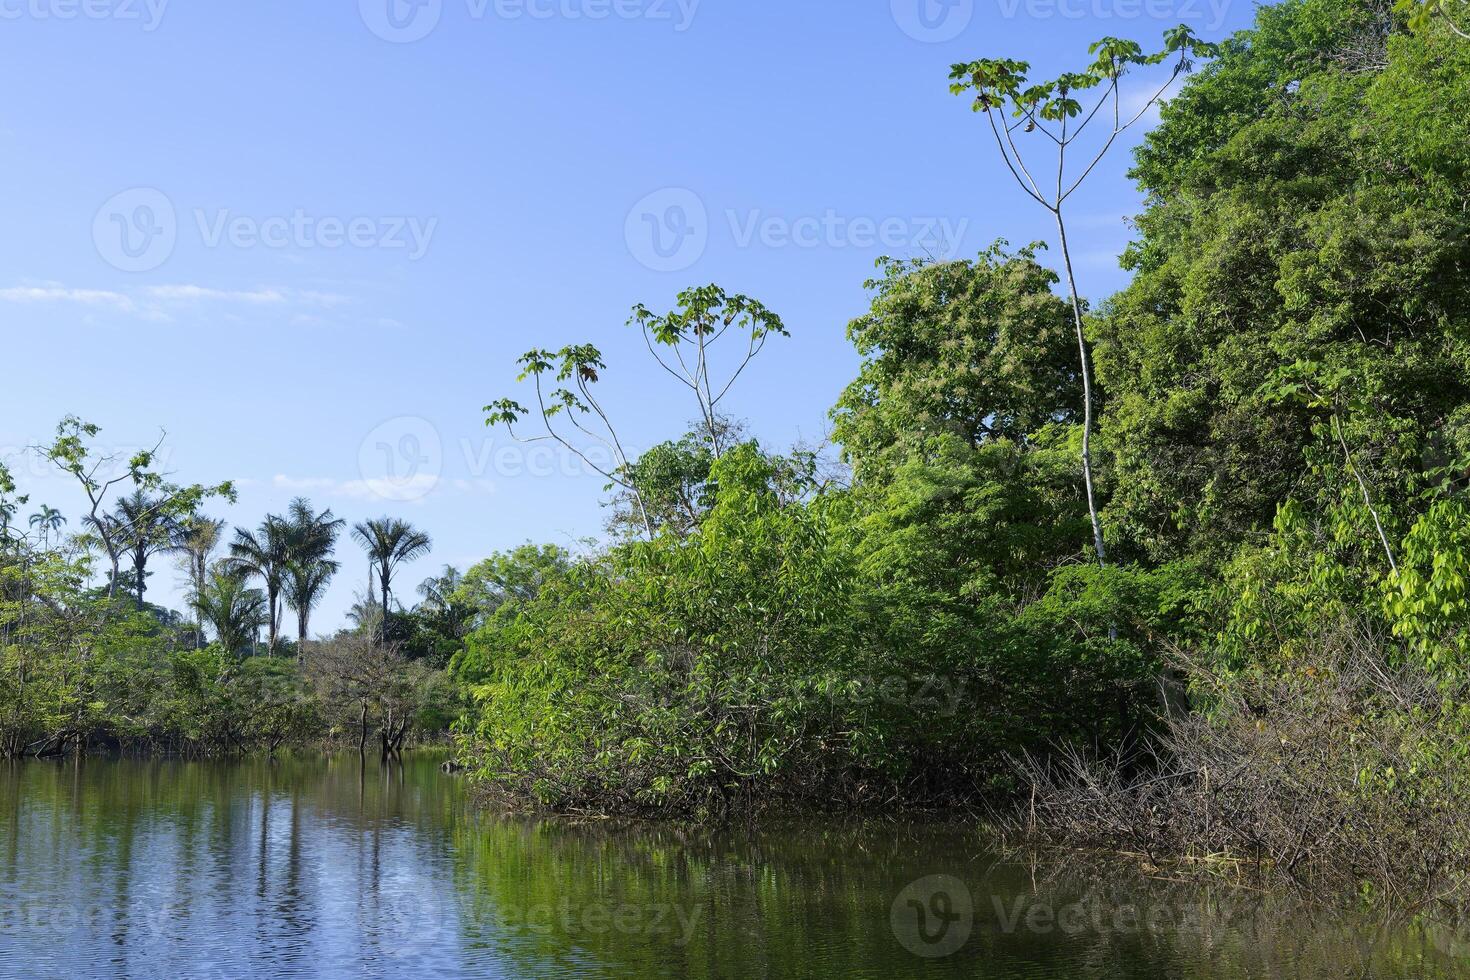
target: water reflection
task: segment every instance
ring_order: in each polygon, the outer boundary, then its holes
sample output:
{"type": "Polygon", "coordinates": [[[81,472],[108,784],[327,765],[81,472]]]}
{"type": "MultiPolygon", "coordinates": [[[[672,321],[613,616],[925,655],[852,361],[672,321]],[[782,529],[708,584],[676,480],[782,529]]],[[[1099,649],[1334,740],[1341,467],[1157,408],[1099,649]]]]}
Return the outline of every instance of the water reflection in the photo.
{"type": "Polygon", "coordinates": [[[1116,867],[1082,868],[1069,858],[1040,867],[1000,858],[967,828],[819,821],[752,832],[721,832],[670,826],[618,827],[602,821],[542,821],[473,814],[459,780],[442,775],[433,756],[386,768],[348,756],[223,764],[123,760],[0,768],[0,969],[32,977],[766,976],[1167,977],[1321,976],[1424,977],[1461,975],[1470,960],[1444,933],[1381,929],[1362,919],[1312,915],[1294,903],[1227,887],[1178,886],[1116,867]]]}

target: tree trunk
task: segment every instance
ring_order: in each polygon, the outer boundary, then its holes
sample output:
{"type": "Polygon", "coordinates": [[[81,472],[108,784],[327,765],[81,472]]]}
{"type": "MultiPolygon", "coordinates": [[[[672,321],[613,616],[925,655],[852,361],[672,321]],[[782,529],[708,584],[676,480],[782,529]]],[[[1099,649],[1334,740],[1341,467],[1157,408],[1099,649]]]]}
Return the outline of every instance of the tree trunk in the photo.
{"type": "Polygon", "coordinates": [[[1095,553],[1100,566],[1106,566],[1106,554],[1102,526],[1096,504],[1090,452],[1091,435],[1093,424],[1093,399],[1090,356],[1085,336],[1084,322],[1063,219],[1060,208],[1056,208],[1055,214],[1068,285],[1079,351],[1083,388],[1084,411],[1082,449],[1082,462],[1085,487],[1092,528],[1095,553]]]}
{"type": "Polygon", "coordinates": [[[410,726],[410,719],[404,719],[400,724],[397,731],[392,740],[391,750],[393,754],[401,760],[401,747],[408,731],[410,726]]]}
{"type": "Polygon", "coordinates": [[[268,595],[268,638],[267,645],[269,657],[274,657],[278,637],[279,625],[278,594],[277,590],[271,588],[268,595]]]}
{"type": "MultiPolygon", "coordinates": [[[[196,601],[202,597],[207,574],[204,555],[196,553],[193,557],[193,573],[196,601]]],[[[196,612],[196,617],[199,621],[195,636],[195,650],[203,649],[204,643],[203,617],[196,612]]]]}
{"type": "Polygon", "coordinates": [[[381,581],[382,616],[380,626],[380,640],[385,643],[389,611],[389,598],[390,574],[385,565],[380,575],[381,581]]]}

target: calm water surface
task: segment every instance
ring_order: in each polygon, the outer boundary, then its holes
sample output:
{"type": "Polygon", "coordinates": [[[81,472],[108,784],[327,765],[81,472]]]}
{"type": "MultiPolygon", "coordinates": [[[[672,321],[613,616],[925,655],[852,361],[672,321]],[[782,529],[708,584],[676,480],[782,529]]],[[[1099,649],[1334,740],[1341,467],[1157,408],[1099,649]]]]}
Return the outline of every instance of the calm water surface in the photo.
{"type": "Polygon", "coordinates": [[[424,755],[388,770],[347,757],[225,764],[93,760],[0,767],[0,975],[34,978],[756,976],[1054,978],[1445,977],[1470,975],[1470,952],[1436,930],[1380,928],[1366,919],[1319,915],[1244,891],[1172,885],[1122,867],[1082,868],[1074,858],[1037,866],[1001,859],[966,828],[821,821],[751,833],[508,818],[472,811],[458,779],[440,774],[437,759],[424,755]]]}

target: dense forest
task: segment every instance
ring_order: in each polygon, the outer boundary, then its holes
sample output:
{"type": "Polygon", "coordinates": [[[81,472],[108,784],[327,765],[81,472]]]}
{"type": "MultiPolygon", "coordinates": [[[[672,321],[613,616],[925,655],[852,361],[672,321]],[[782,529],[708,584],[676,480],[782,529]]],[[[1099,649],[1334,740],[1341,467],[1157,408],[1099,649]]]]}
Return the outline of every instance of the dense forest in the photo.
{"type": "Polygon", "coordinates": [[[1170,30],[1158,51],[1104,38],[1071,74],[1037,84],[1023,62],[996,58],[955,66],[949,80],[1012,177],[1057,223],[1053,246],[997,244],[969,261],[885,258],[869,283],[870,308],[847,327],[862,367],[832,410],[833,445],[771,450],[726,411],[742,375],[779,351],[788,326],[760,300],[707,285],[682,292],[667,313],[636,306],[627,323],[648,342],[647,373],[689,394],[689,429],[634,457],[599,389],[604,355],[585,343],[526,354],[519,389],[485,407],[486,423],[584,455],[608,479],[607,539],[581,554],[534,543],[425,581],[405,604],[398,566],[430,549],[428,537],[391,516],[350,528],[304,499],[256,528],[228,530],[206,512],[231,486],[177,485],[147,452],[119,461],[98,454],[96,426],[68,417],[38,454],[77,482],[90,509],[69,517],[0,483],[0,752],[42,756],[105,746],[220,755],[318,741],[391,756],[408,741],[444,738],[489,794],[555,809],[716,817],[738,810],[985,804],[1027,834],[1164,855],[1264,861],[1287,874],[1323,874],[1431,895],[1451,889],[1470,852],[1470,134],[1470,19],[1456,4],[1396,7],[1370,0],[1289,0],[1260,10],[1255,27],[1216,45],[1170,30]],[[1133,278],[1121,293],[1089,306],[1067,249],[1067,197],[1140,116],[1135,90],[1162,115],[1136,152],[1131,175],[1146,197],[1123,261],[1133,278]],[[341,562],[333,550],[345,531],[376,570],[349,627],[313,641],[310,613],[341,562]],[[172,559],[191,577],[190,610],[178,614],[147,602],[148,576],[172,559]]]}

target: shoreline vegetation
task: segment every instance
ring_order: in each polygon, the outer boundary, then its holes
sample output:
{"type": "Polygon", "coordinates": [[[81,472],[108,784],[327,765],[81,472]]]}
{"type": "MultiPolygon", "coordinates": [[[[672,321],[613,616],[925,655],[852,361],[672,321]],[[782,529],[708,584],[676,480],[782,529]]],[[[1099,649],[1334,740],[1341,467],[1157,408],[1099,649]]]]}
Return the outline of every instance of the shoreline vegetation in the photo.
{"type": "Polygon", "coordinates": [[[689,395],[688,431],[637,455],[597,385],[613,367],[588,343],[526,353],[516,394],[485,406],[485,423],[576,456],[607,480],[607,537],[576,552],[535,542],[426,580],[408,603],[399,565],[430,553],[429,537],[391,515],[352,527],[303,499],[254,528],[229,530],[206,512],[233,487],[174,484],[151,452],[109,457],[94,425],[69,417],[36,456],[73,478],[86,503],[80,516],[26,500],[0,469],[0,757],[49,757],[100,748],[228,756],[320,743],[390,761],[415,743],[453,741],[455,762],[486,798],[563,813],[711,820],[770,813],[975,809],[1019,843],[1133,854],[1143,862],[1376,901],[1414,915],[1470,900],[1470,74],[1463,3],[1288,0],[1259,10],[1255,27],[1214,45],[1172,29],[1158,50],[1104,38],[1074,72],[1037,84],[1022,61],[989,59],[954,66],[951,91],[974,101],[952,140],[992,139],[1012,177],[1067,230],[1063,203],[1128,127],[1169,93],[1128,171],[1146,198],[1122,262],[1134,276],[1123,292],[1089,307],[1071,255],[998,243],[971,260],[880,259],[868,310],[847,327],[862,366],[833,409],[831,443],[771,452],[729,413],[744,377],[781,352],[789,327],[759,300],[712,285],[684,290],[667,313],[635,306],[627,324],[650,358],[642,370],[689,395]],[[345,531],[374,569],[348,626],[312,641],[311,612],[335,573],[345,531]],[[186,613],[148,603],[148,579],[172,559],[192,582],[186,613]],[[1092,140],[1059,159],[1054,195],[1033,180],[1026,153],[1092,140]]]}

